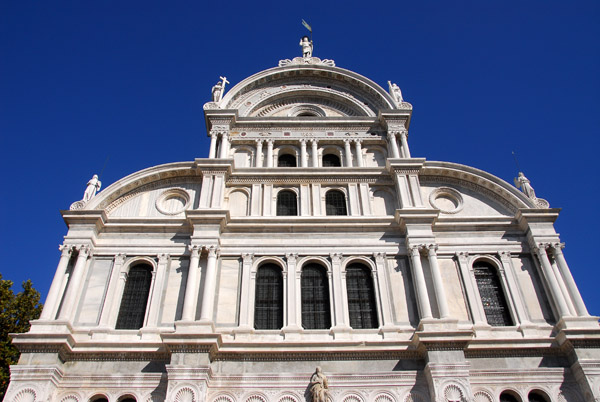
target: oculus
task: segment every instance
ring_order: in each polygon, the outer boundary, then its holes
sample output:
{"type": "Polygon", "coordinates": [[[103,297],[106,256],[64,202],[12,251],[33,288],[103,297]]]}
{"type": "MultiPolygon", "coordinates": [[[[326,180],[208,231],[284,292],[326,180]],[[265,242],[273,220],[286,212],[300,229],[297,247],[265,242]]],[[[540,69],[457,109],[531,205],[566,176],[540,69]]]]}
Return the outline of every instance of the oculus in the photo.
{"type": "Polygon", "coordinates": [[[161,194],[156,201],[155,205],[157,210],[161,213],[167,215],[175,215],[180,213],[186,210],[189,206],[191,198],[188,192],[181,188],[174,188],[166,191],[161,194]]]}
{"type": "Polygon", "coordinates": [[[430,204],[435,208],[446,214],[455,214],[459,212],[463,209],[464,204],[463,199],[460,193],[452,188],[446,187],[441,187],[436,189],[430,194],[429,199],[430,204]]]}

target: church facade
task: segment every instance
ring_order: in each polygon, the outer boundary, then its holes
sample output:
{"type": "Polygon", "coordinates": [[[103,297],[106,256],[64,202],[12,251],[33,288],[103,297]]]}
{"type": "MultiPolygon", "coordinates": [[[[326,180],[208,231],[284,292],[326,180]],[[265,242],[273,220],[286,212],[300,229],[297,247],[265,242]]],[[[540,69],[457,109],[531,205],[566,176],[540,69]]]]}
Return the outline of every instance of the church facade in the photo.
{"type": "Polygon", "coordinates": [[[18,365],[12,366],[7,401],[114,402],[146,401],[271,402],[330,401],[341,402],[600,401],[600,334],[597,318],[589,315],[562,252],[563,245],[552,225],[560,212],[538,197],[524,175],[518,177],[521,190],[486,172],[460,164],[432,161],[411,155],[408,139],[412,108],[392,82],[387,90],[359,74],[335,66],[335,62],[312,57],[312,43],[302,57],[280,61],[279,66],[257,73],[225,91],[226,78],[213,88],[213,99],[203,107],[211,141],[208,157],[156,166],[129,175],[96,194],[99,184],[91,179],[85,198],[62,212],[68,231],[43,313],[27,333],[13,336],[22,354],[18,365]]]}

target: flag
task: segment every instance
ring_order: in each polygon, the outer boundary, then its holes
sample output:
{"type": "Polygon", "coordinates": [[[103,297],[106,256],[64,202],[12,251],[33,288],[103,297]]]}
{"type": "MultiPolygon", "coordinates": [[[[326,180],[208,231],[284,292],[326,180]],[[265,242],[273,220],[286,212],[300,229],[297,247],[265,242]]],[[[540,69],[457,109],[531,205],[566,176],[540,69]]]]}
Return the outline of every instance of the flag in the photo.
{"type": "Polygon", "coordinates": [[[303,19],[302,20],[302,25],[306,28],[312,33],[312,29],[310,25],[303,19]]]}

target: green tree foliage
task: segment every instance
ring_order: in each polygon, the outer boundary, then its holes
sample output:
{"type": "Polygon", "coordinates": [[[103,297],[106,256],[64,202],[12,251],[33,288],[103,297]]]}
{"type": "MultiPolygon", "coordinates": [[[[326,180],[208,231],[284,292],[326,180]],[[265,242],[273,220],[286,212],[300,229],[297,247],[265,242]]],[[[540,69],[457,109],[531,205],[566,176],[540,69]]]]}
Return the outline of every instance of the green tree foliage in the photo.
{"type": "Polygon", "coordinates": [[[9,371],[9,365],[18,363],[19,351],[11,343],[10,333],[22,333],[28,331],[30,327],[30,320],[37,319],[41,313],[42,309],[42,305],[40,302],[40,293],[34,289],[30,280],[23,282],[22,285],[23,290],[15,295],[12,290],[13,282],[9,280],[3,280],[0,273],[0,401],[4,398],[5,392],[8,386],[10,376],[9,371]]]}

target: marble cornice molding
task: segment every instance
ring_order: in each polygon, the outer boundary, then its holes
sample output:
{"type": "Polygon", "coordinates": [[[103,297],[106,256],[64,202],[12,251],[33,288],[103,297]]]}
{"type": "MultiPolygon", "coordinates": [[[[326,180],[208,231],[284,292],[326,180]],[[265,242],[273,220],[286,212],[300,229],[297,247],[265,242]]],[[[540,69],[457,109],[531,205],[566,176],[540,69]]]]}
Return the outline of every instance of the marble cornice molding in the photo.
{"type": "Polygon", "coordinates": [[[233,175],[229,177],[226,183],[228,185],[238,185],[264,183],[303,184],[309,184],[313,183],[324,184],[333,183],[337,184],[348,183],[365,183],[381,185],[388,185],[392,186],[394,184],[391,178],[386,175],[376,174],[355,175],[351,176],[346,175],[324,174],[316,174],[296,175],[292,176],[282,175],[279,171],[276,176],[262,175],[233,175]]]}
{"type": "Polygon", "coordinates": [[[285,351],[245,352],[236,350],[235,352],[223,351],[217,351],[211,356],[213,360],[222,361],[317,361],[321,360],[325,361],[330,360],[342,361],[363,360],[400,360],[404,359],[413,360],[420,360],[424,358],[421,352],[414,350],[397,350],[375,351],[365,351],[361,350],[343,351],[285,351]]]}

